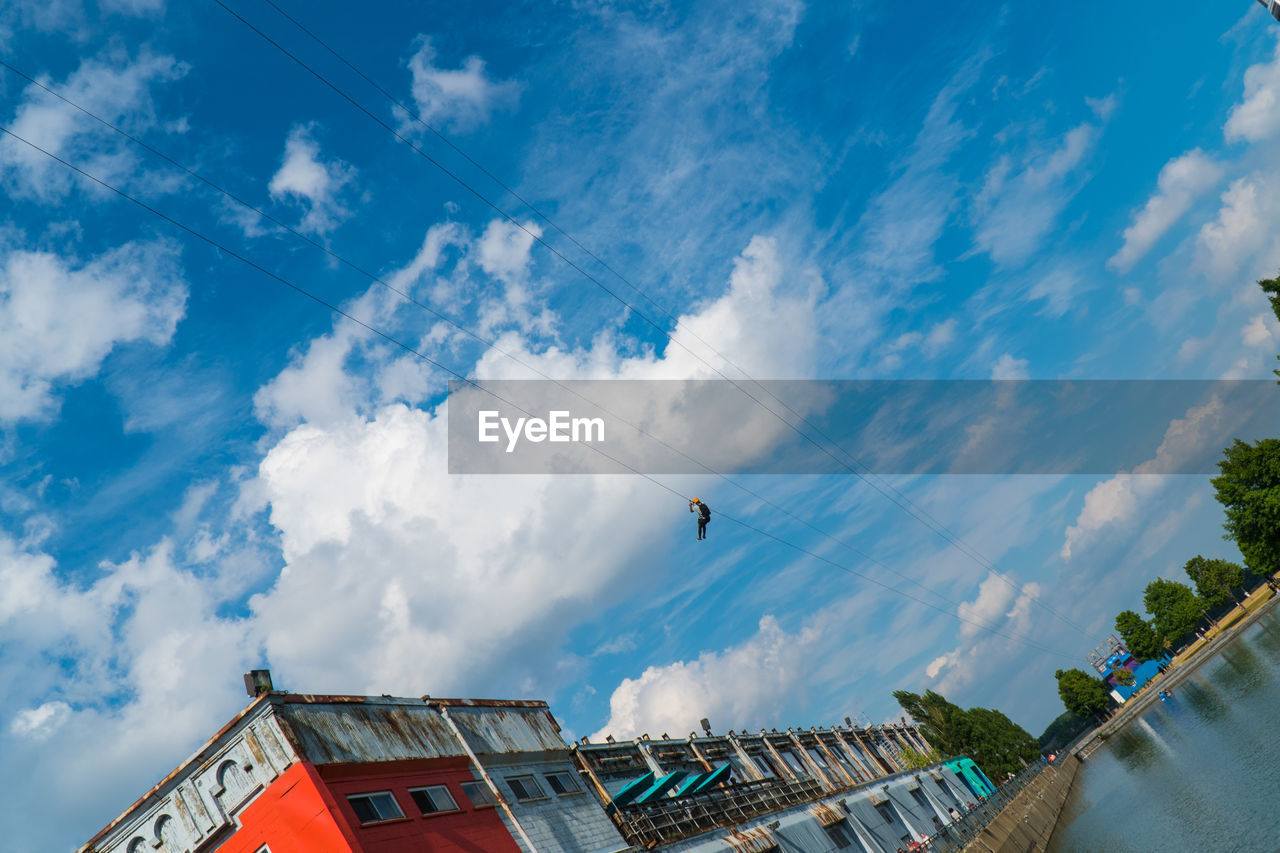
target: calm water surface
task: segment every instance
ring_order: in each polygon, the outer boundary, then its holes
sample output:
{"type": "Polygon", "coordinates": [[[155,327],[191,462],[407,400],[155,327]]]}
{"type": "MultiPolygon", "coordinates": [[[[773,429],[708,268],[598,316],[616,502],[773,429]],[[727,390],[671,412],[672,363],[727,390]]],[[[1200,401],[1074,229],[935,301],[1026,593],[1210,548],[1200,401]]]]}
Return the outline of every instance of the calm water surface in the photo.
{"type": "Polygon", "coordinates": [[[1048,853],[1187,851],[1280,851],[1280,616],[1271,611],[1175,689],[1172,701],[1158,702],[1112,737],[1085,762],[1048,853]]]}

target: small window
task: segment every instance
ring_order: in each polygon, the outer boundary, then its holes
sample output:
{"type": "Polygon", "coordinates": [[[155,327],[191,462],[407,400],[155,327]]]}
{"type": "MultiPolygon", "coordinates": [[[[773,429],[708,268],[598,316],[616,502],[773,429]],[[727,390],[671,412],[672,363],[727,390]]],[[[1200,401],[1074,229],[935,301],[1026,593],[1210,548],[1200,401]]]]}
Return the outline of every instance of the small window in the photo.
{"type": "Polygon", "coordinates": [[[910,791],[913,798],[922,808],[929,809],[929,804],[921,789],[915,788],[910,791]]]}
{"type": "Polygon", "coordinates": [[[886,822],[892,824],[894,821],[894,816],[890,804],[886,802],[887,803],[879,803],[875,805],[876,809],[886,822]]]}
{"type": "Polygon", "coordinates": [[[458,811],[458,806],[445,785],[422,788],[410,789],[409,794],[423,815],[443,812],[458,811]]]}
{"type": "Polygon", "coordinates": [[[401,818],[405,817],[397,801],[389,791],[350,795],[347,798],[359,821],[364,824],[401,818]]]}
{"type": "Polygon", "coordinates": [[[842,820],[836,823],[830,825],[825,828],[828,836],[838,849],[843,849],[851,847],[853,842],[846,827],[846,822],[842,820]]]}
{"type": "Polygon", "coordinates": [[[575,793],[579,793],[581,789],[571,774],[564,772],[546,774],[547,782],[555,794],[560,795],[575,793]]]}
{"type": "Polygon", "coordinates": [[[464,793],[473,806],[477,808],[494,806],[498,803],[488,785],[482,782],[473,781],[460,783],[464,793]]]}
{"type": "Polygon", "coordinates": [[[547,797],[532,775],[524,776],[508,777],[506,780],[517,800],[529,800],[547,797]]]}

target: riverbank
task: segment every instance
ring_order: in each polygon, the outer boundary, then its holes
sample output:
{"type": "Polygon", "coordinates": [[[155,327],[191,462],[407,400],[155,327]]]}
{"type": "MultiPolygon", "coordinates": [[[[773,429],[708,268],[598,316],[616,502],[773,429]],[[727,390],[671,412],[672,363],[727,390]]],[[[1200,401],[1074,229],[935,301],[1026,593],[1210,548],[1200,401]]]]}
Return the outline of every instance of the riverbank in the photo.
{"type": "Polygon", "coordinates": [[[1070,751],[1073,755],[1083,753],[1084,758],[1097,747],[1099,741],[1106,739],[1159,700],[1160,691],[1174,689],[1221,649],[1233,641],[1240,633],[1277,606],[1280,596],[1273,596],[1268,588],[1264,586],[1253,594],[1267,596],[1260,605],[1249,607],[1250,601],[1233,613],[1242,611],[1244,615],[1231,622],[1218,633],[1181,654],[1166,672],[1155,677],[1103,724],[1094,730],[1092,736],[1082,740],[1070,751]]]}
{"type": "Polygon", "coordinates": [[[1063,760],[1043,771],[964,849],[965,853],[1027,853],[1044,850],[1057,826],[1081,764],[1080,759],[1072,758],[1063,760]]]}

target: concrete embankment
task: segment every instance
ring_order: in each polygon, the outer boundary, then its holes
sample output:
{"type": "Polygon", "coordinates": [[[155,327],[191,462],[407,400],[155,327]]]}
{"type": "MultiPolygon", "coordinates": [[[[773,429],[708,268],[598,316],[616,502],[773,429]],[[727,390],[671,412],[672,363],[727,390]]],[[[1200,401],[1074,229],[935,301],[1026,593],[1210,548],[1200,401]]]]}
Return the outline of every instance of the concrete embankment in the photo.
{"type": "Polygon", "coordinates": [[[966,853],[1030,853],[1044,850],[1053,833],[1082,763],[1076,756],[1063,756],[1061,765],[1047,768],[1022,791],[965,849],[966,853]]]}

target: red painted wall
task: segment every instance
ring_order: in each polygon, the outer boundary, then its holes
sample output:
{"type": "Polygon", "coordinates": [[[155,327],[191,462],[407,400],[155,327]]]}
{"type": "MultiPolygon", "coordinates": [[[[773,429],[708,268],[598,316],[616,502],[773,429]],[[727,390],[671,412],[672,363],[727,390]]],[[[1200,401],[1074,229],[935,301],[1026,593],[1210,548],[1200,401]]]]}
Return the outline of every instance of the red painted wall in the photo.
{"type": "Polygon", "coordinates": [[[254,799],[238,816],[242,827],[215,848],[221,853],[256,853],[265,843],[273,853],[361,853],[361,848],[335,817],[332,805],[314,768],[303,762],[291,767],[254,799]]]}
{"type": "Polygon", "coordinates": [[[364,853],[421,853],[427,851],[446,853],[521,853],[503,822],[496,807],[477,808],[470,803],[460,786],[461,781],[474,781],[468,760],[451,758],[351,765],[329,765],[316,768],[327,797],[356,840],[355,850],[364,853]],[[346,799],[347,795],[391,790],[405,815],[405,819],[361,826],[346,799]],[[410,797],[408,789],[444,784],[461,811],[423,816],[410,797]]]}

